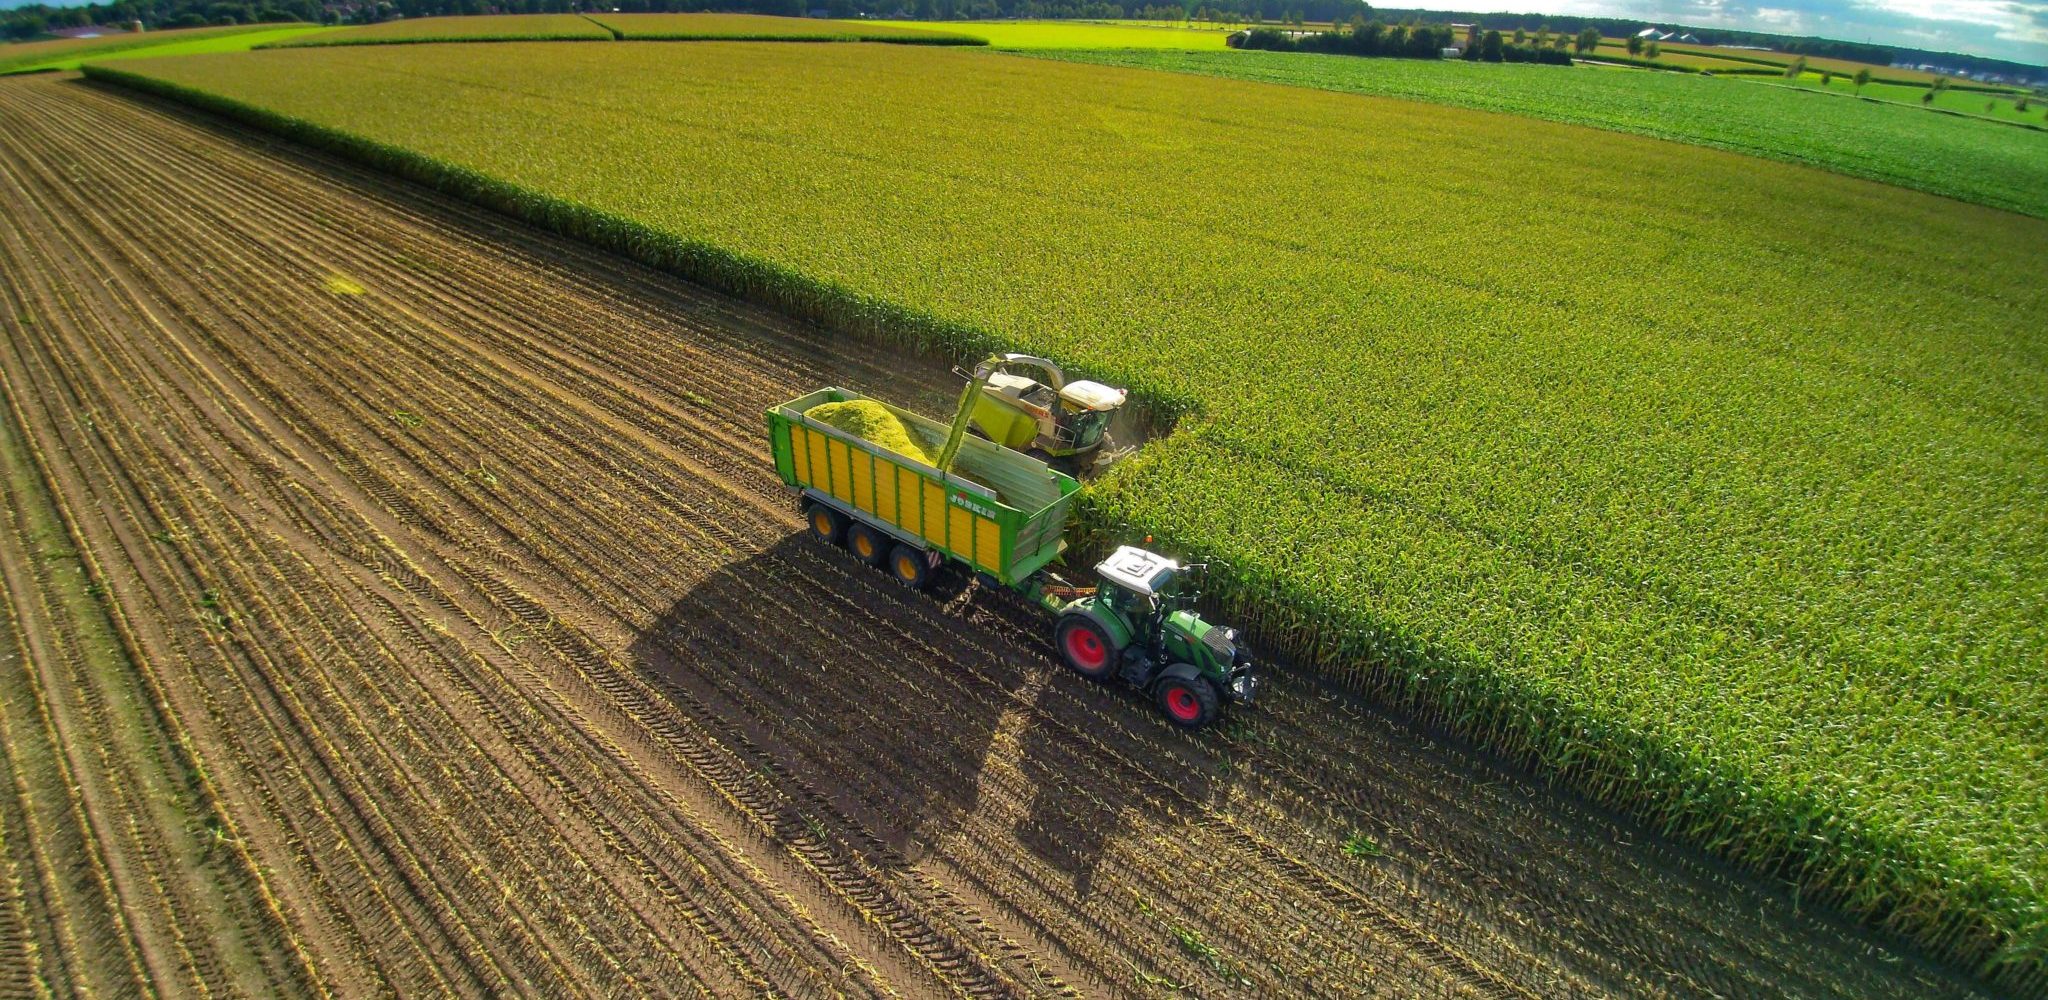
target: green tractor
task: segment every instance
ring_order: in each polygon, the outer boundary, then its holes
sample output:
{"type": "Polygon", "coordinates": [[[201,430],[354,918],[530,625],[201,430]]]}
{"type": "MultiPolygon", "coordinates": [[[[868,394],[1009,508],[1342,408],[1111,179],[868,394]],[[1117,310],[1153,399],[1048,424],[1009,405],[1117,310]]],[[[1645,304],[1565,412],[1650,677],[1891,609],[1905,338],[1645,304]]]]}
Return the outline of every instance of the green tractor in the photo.
{"type": "Polygon", "coordinates": [[[1258,685],[1251,654],[1239,641],[1238,630],[1205,622],[1192,608],[1200,594],[1189,583],[1200,565],[1183,565],[1141,548],[1124,545],[1095,567],[1100,581],[1095,591],[1047,591],[1041,601],[1056,614],[1053,642],[1067,667],[1092,680],[1119,679],[1151,694],[1166,719],[1186,729],[1201,728],[1214,720],[1224,702],[1251,705],[1258,685]],[[1087,594],[1069,601],[1065,596],[1087,594]]]}

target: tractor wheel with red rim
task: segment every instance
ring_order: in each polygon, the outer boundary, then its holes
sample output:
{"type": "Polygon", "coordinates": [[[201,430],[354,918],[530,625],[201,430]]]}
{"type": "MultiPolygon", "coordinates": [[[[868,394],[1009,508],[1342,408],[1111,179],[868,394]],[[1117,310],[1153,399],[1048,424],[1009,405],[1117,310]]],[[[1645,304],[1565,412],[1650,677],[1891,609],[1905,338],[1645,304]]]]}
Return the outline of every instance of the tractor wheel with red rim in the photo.
{"type": "Polygon", "coordinates": [[[821,503],[813,503],[806,513],[807,522],[813,535],[822,542],[833,545],[839,544],[845,536],[848,523],[848,517],[836,510],[821,503]]]}
{"type": "Polygon", "coordinates": [[[883,566],[895,543],[880,531],[858,521],[849,524],[846,533],[846,547],[861,561],[872,566],[883,566]]]}
{"type": "Polygon", "coordinates": [[[1102,627],[1090,618],[1077,614],[1070,614],[1059,621],[1055,633],[1055,644],[1063,661],[1070,669],[1092,680],[1104,680],[1110,676],[1115,666],[1116,651],[1102,627]]]}
{"type": "Polygon", "coordinates": [[[1214,684],[1203,678],[1168,677],[1160,682],[1157,692],[1157,700],[1162,713],[1177,726],[1188,729],[1198,729],[1213,721],[1217,713],[1218,697],[1214,684]]]}

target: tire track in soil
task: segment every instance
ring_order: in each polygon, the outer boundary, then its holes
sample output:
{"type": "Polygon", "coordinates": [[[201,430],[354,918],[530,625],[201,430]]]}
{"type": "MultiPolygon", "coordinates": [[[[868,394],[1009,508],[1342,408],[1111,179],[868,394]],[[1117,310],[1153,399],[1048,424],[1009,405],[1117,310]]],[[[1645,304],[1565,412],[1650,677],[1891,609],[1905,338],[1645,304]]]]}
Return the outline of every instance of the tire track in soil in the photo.
{"type": "MultiPolygon", "coordinates": [[[[1829,918],[1798,914],[1777,895],[1301,678],[1282,675],[1262,710],[1199,739],[1171,732],[1136,699],[1060,674],[1033,619],[1013,603],[959,588],[937,600],[884,590],[846,555],[811,548],[761,453],[759,409],[824,382],[853,385],[933,411],[946,406],[946,380],[933,365],[834,342],[667,278],[231,129],[58,79],[0,88],[0,126],[27,191],[1,193],[38,245],[8,262],[112,289],[68,310],[62,278],[20,279],[19,301],[72,319],[26,331],[1,368],[45,440],[55,480],[120,512],[91,532],[104,557],[135,564],[117,599],[163,610],[215,587],[241,617],[227,636],[200,636],[236,683],[185,672],[184,712],[220,712],[201,748],[240,763],[238,804],[331,979],[344,987],[523,991],[542,987],[815,993],[1155,993],[1182,983],[1204,994],[1516,995],[1591,994],[1967,995],[1968,988],[1829,918]],[[393,930],[417,942],[415,960],[377,965],[362,946],[393,930]],[[92,442],[61,421],[80,404],[123,418],[92,442]],[[294,849],[310,833],[355,844],[347,864],[294,849]],[[498,882],[561,894],[561,905],[491,897],[498,882]],[[1386,849],[1368,864],[1338,849],[1363,829],[1386,849]],[[349,810],[295,816],[285,803],[331,797],[349,810]],[[265,765],[274,746],[315,779],[265,765]],[[158,546],[122,518],[182,536],[158,546]],[[334,274],[365,288],[359,296],[325,291],[334,274]]],[[[189,644],[166,618],[156,641],[189,644]]]]}

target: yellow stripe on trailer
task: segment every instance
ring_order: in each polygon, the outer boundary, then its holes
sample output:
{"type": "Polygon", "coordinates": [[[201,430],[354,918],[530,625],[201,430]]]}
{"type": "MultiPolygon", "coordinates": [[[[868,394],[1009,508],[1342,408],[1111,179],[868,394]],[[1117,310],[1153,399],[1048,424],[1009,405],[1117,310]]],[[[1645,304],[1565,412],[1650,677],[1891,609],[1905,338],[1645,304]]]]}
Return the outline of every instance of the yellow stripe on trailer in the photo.
{"type": "Polygon", "coordinates": [[[963,508],[949,505],[947,547],[962,558],[970,562],[976,562],[973,551],[973,515],[963,508]]]}
{"type": "Polygon", "coordinates": [[[978,567],[994,573],[1001,568],[1001,527],[995,520],[986,517],[976,516],[974,527],[976,562],[978,567]]]}
{"type": "Polygon", "coordinates": [[[874,504],[872,511],[882,520],[893,525],[901,526],[896,506],[898,474],[901,468],[891,463],[881,463],[876,466],[873,485],[874,491],[874,504]]]}
{"type": "Polygon", "coordinates": [[[809,442],[812,432],[800,425],[790,424],[790,431],[792,442],[790,453],[798,483],[808,486],[811,481],[809,453],[809,442]]]}
{"type": "Polygon", "coordinates": [[[850,454],[851,478],[851,494],[849,498],[855,507],[872,513],[874,508],[873,469],[874,460],[871,453],[855,452],[850,454]]]}
{"type": "Polygon", "coordinates": [[[831,481],[828,491],[837,498],[850,504],[852,500],[849,469],[852,450],[850,446],[843,441],[827,440],[828,465],[831,481]]]}
{"type": "Polygon", "coordinates": [[[811,430],[808,435],[808,449],[810,457],[810,473],[808,485],[830,493],[830,481],[827,448],[829,440],[823,433],[811,430]]]}

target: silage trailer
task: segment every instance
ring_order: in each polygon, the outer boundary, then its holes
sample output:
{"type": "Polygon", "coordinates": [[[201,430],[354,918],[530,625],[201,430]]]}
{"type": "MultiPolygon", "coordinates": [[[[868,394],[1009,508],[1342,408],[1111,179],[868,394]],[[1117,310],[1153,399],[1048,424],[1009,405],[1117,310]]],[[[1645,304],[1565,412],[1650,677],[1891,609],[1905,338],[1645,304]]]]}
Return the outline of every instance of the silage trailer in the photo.
{"type": "Polygon", "coordinates": [[[1087,589],[1066,583],[1053,569],[1066,547],[1064,529],[1081,485],[1073,478],[1027,455],[964,432],[981,384],[969,384],[951,426],[876,399],[917,435],[947,442],[935,464],[925,464],[805,414],[819,405],[870,398],[844,388],[824,388],[767,409],[766,417],[774,463],[784,483],[799,495],[809,532],[914,589],[925,589],[949,563],[975,575],[986,585],[1015,590],[1051,616],[1053,644],[1065,665],[1092,680],[1120,679],[1151,695],[1169,721],[1190,729],[1213,722],[1223,704],[1251,704],[1258,684],[1252,657],[1234,629],[1205,622],[1193,606],[1199,594],[1192,586],[1199,570],[1135,546],[1123,546],[1096,566],[1098,582],[1087,589]]]}

